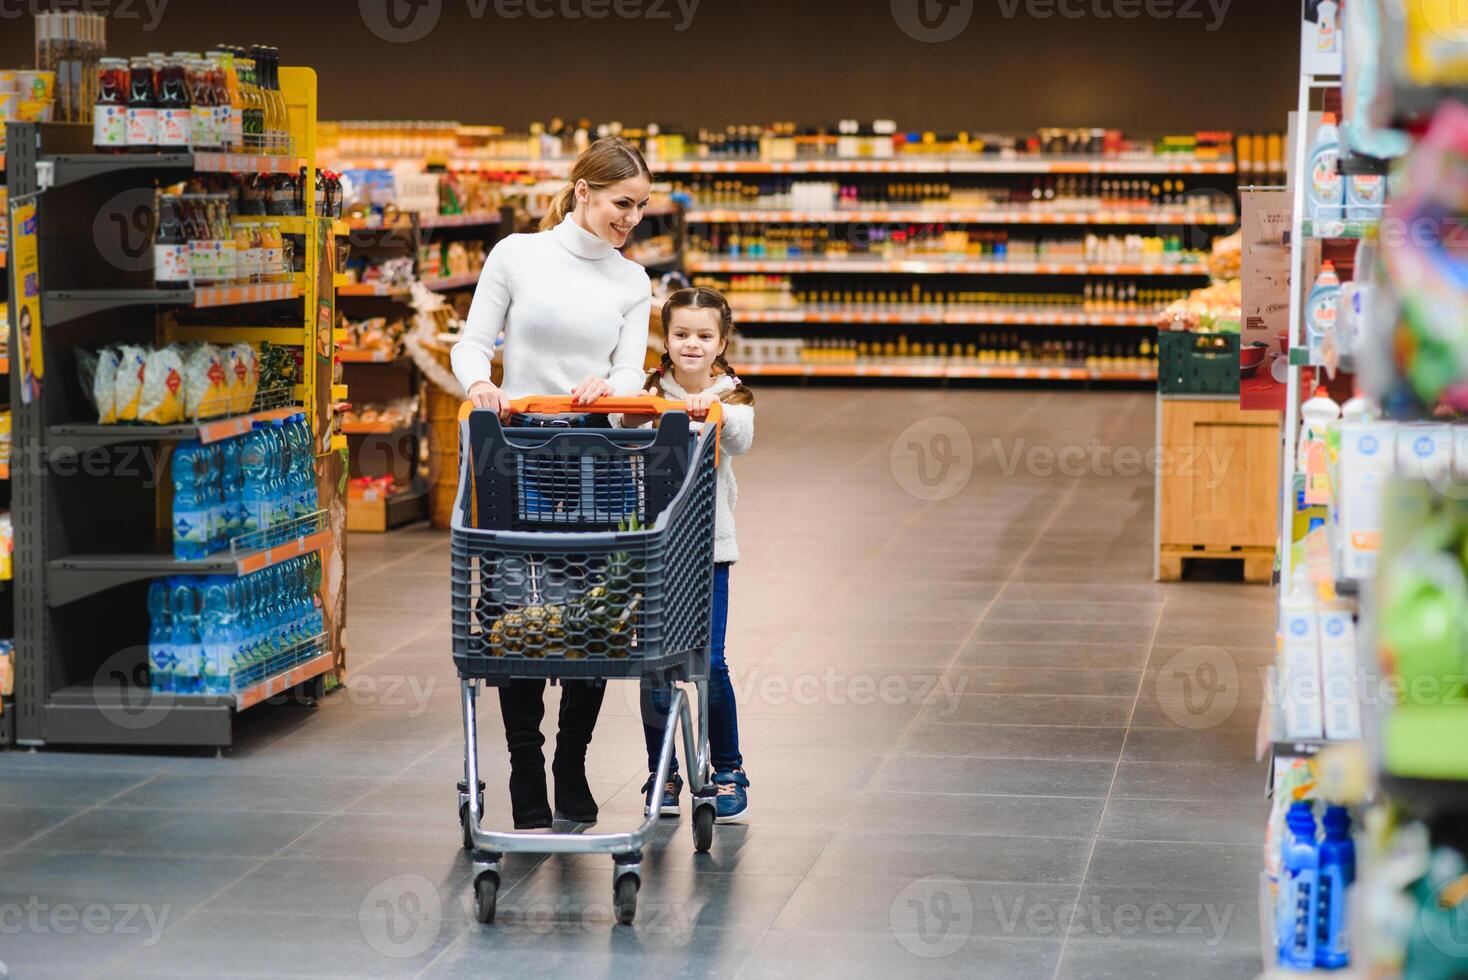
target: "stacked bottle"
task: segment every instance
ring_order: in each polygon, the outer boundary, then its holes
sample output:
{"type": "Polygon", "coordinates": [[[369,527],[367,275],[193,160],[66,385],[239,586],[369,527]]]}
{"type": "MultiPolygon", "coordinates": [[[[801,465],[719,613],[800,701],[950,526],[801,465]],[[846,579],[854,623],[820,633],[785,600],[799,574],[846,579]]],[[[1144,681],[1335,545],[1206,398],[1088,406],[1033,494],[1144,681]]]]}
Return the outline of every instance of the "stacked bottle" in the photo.
{"type": "Polygon", "coordinates": [[[182,443],[175,449],[171,467],[174,485],[173,510],[174,556],[181,560],[197,560],[229,549],[231,540],[311,515],[319,509],[312,439],[303,411],[284,418],[254,422],[251,432],[237,438],[204,445],[194,441],[182,443]]]}
{"type": "Polygon", "coordinates": [[[294,558],[246,576],[175,576],[151,582],[148,595],[150,687],[155,691],[182,694],[228,694],[308,660],[319,651],[325,621],[319,599],[322,571],[319,553],[294,558]]]}

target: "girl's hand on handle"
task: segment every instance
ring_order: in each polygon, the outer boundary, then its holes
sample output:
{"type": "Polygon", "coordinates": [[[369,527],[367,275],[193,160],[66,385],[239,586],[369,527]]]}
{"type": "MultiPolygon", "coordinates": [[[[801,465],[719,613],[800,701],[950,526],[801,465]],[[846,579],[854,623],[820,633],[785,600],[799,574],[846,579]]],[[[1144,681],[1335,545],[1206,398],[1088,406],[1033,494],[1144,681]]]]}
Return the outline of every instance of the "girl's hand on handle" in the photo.
{"type": "Polygon", "coordinates": [[[714,402],[718,400],[717,396],[711,392],[706,391],[688,395],[684,400],[689,418],[695,420],[704,420],[707,416],[710,408],[714,402]]]}
{"type": "Polygon", "coordinates": [[[501,389],[490,382],[479,381],[473,384],[467,393],[470,401],[476,409],[486,409],[494,411],[502,420],[507,420],[510,413],[510,401],[501,389]]]}
{"type": "Polygon", "coordinates": [[[589,375],[571,390],[572,402],[577,405],[591,405],[602,397],[609,396],[615,392],[612,386],[604,379],[589,375]]]}
{"type": "MultiPolygon", "coordinates": [[[[657,422],[659,417],[655,414],[624,414],[622,418],[622,428],[634,428],[657,422]]],[[[661,393],[655,389],[649,388],[637,393],[641,397],[661,397],[661,393]]]]}

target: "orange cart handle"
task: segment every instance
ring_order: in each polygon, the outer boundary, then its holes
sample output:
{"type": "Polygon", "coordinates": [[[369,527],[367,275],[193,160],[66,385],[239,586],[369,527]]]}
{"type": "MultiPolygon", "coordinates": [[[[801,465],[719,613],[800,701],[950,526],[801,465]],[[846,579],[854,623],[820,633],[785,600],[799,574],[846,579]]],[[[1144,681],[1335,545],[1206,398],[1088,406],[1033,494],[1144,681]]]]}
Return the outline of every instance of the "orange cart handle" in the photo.
{"type": "MultiPolygon", "coordinates": [[[[520,414],[589,414],[593,413],[658,414],[686,410],[686,403],[653,396],[635,396],[603,397],[588,405],[576,405],[569,396],[527,396],[510,401],[509,411],[520,414]]],[[[716,400],[710,406],[707,421],[722,425],[722,403],[716,400]]],[[[460,405],[459,420],[465,420],[474,409],[472,402],[466,400],[460,405]]]]}

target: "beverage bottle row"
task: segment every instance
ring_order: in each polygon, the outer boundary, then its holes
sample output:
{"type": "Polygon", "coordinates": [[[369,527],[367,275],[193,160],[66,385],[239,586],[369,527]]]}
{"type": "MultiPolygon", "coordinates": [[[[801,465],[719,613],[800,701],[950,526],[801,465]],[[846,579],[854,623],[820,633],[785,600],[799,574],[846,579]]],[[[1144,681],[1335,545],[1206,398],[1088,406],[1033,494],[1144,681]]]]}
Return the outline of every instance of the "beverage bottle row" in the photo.
{"type": "Polygon", "coordinates": [[[293,240],[283,234],[278,222],[232,221],[227,195],[186,194],[161,196],[155,243],[155,284],[161,288],[188,288],[198,284],[271,282],[288,281],[295,264],[293,240]]]}
{"type": "Polygon", "coordinates": [[[1042,176],[1014,186],[954,187],[948,182],[829,183],[781,178],[752,179],[709,179],[674,183],[674,190],[692,196],[700,206],[740,208],[815,210],[842,208],[922,207],[1059,209],[1064,210],[1117,209],[1161,209],[1221,207],[1229,201],[1225,192],[1206,188],[1189,189],[1183,177],[1157,180],[1107,178],[1096,176],[1042,176]]]}
{"type": "Polygon", "coordinates": [[[101,152],[165,152],[208,151],[289,153],[289,115],[278,81],[278,53],[274,48],[221,46],[202,55],[193,52],[153,53],[128,59],[105,58],[100,61],[93,119],[95,148],[101,152]]]}
{"type": "Polygon", "coordinates": [[[899,363],[919,360],[944,364],[1083,365],[1095,369],[1128,369],[1142,371],[1155,367],[1156,345],[1149,336],[1112,340],[1080,338],[1047,338],[985,331],[978,334],[978,339],[961,342],[911,338],[906,334],[862,338],[819,336],[800,338],[740,338],[732,359],[741,364],[814,363],[899,363]]]}
{"type": "Polygon", "coordinates": [[[324,632],[324,618],[319,598],[322,570],[319,554],[313,552],[244,576],[175,576],[150,582],[147,600],[150,619],[148,649],[150,686],[153,691],[181,694],[226,694],[281,671],[313,655],[319,647],[304,645],[324,632]],[[280,656],[295,651],[295,657],[280,656]]]}
{"type": "Polygon", "coordinates": [[[231,541],[317,512],[318,502],[312,439],[303,411],[285,418],[254,422],[251,433],[214,443],[182,442],[175,448],[171,468],[174,487],[172,512],[174,557],[180,560],[196,560],[230,549],[231,541]]]}
{"type": "Polygon", "coordinates": [[[1020,308],[1069,307],[1088,312],[1152,312],[1188,294],[1186,289],[1139,288],[1136,279],[1086,279],[1081,293],[1059,292],[1030,292],[935,289],[915,282],[902,285],[878,279],[860,281],[842,288],[795,288],[790,276],[750,274],[723,278],[703,276],[694,278],[694,284],[707,286],[726,294],[735,310],[793,309],[806,306],[888,308],[910,306],[937,306],[956,307],[986,305],[1020,308]]]}

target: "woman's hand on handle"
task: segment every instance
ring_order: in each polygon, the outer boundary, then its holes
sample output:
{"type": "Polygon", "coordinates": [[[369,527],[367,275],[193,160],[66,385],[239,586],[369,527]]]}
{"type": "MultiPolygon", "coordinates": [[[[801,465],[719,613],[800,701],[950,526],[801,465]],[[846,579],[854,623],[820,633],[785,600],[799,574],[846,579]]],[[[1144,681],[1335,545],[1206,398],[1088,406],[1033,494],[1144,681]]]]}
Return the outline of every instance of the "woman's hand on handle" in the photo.
{"type": "Polygon", "coordinates": [[[605,379],[589,375],[573,388],[571,392],[572,402],[577,405],[590,405],[596,402],[599,398],[614,394],[614,389],[605,379]]]}
{"type": "Polygon", "coordinates": [[[510,413],[510,401],[501,389],[490,382],[480,381],[472,384],[467,394],[470,401],[476,409],[487,409],[493,411],[503,420],[507,420],[510,413]]]}

